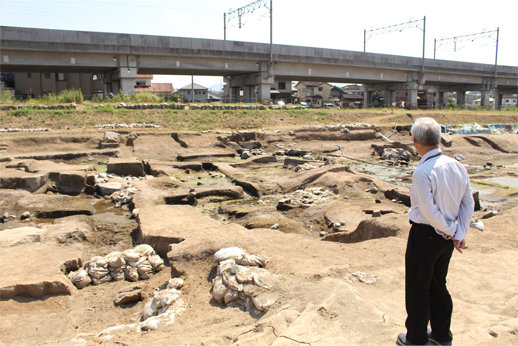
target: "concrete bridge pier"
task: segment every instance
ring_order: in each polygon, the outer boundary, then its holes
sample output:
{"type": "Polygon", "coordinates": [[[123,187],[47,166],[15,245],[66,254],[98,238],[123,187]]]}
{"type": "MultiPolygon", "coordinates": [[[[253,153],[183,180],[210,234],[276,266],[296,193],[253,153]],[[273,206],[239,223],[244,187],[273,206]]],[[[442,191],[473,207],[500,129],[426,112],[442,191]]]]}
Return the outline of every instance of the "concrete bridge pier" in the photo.
{"type": "Polygon", "coordinates": [[[364,108],[367,109],[371,107],[372,105],[372,103],[373,91],[364,90],[364,108]]]}
{"type": "Polygon", "coordinates": [[[407,72],[407,82],[405,86],[407,93],[407,108],[418,108],[418,92],[419,86],[425,83],[424,76],[421,76],[419,73],[413,72],[407,72]]]}
{"type": "Polygon", "coordinates": [[[406,87],[407,93],[407,106],[410,108],[417,108],[418,104],[418,87],[417,83],[407,83],[407,89],[406,87]]]}
{"type": "Polygon", "coordinates": [[[466,103],[465,96],[465,91],[463,90],[457,90],[456,95],[457,106],[464,108],[465,106],[465,101],[466,103]]]}
{"type": "Polygon", "coordinates": [[[386,107],[394,107],[395,105],[396,92],[392,90],[389,90],[385,91],[385,103],[386,107]]]}
{"type": "Polygon", "coordinates": [[[503,104],[503,93],[497,92],[497,94],[495,96],[494,108],[497,109],[501,109],[503,104]]]}
{"type": "Polygon", "coordinates": [[[435,105],[435,109],[439,109],[446,106],[447,100],[445,100],[445,92],[439,90],[437,93],[438,98],[435,105]]]}
{"type": "Polygon", "coordinates": [[[487,108],[491,108],[490,99],[491,90],[483,90],[481,93],[481,106],[487,108]]]}
{"type": "Polygon", "coordinates": [[[115,95],[120,92],[124,94],[134,96],[134,91],[135,79],[137,76],[137,68],[120,67],[116,70],[106,73],[103,81],[106,86],[106,91],[115,95]]]}
{"type": "Polygon", "coordinates": [[[255,86],[244,86],[243,89],[243,102],[246,103],[251,103],[255,102],[255,86]]]}
{"type": "Polygon", "coordinates": [[[240,87],[231,87],[230,89],[229,102],[232,103],[239,103],[240,101],[240,87]]]}

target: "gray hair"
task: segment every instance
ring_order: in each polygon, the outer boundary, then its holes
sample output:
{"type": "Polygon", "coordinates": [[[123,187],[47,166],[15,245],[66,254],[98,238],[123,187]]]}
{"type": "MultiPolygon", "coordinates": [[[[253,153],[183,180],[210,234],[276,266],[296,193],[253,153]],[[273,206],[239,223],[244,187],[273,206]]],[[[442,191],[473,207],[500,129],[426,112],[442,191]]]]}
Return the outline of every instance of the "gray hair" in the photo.
{"type": "Polygon", "coordinates": [[[412,138],[418,143],[424,146],[439,147],[441,138],[441,127],[435,119],[428,117],[417,118],[412,126],[411,130],[412,138]]]}

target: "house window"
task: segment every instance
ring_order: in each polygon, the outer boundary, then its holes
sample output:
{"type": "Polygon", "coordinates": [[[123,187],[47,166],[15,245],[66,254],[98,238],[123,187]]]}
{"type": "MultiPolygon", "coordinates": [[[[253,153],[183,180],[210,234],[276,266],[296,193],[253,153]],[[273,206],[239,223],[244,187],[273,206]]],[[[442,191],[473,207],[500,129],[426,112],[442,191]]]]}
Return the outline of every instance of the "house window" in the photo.
{"type": "Polygon", "coordinates": [[[31,78],[31,73],[28,73],[27,76],[29,78],[31,78]]]}
{"type": "Polygon", "coordinates": [[[318,89],[320,92],[323,91],[323,87],[319,87],[318,89]]]}
{"type": "Polygon", "coordinates": [[[56,81],[66,81],[67,79],[67,74],[65,73],[56,73],[55,76],[56,81]]]}
{"type": "Polygon", "coordinates": [[[102,78],[101,74],[93,74],[92,76],[92,80],[101,80],[102,78]]]}
{"type": "Polygon", "coordinates": [[[50,79],[51,78],[51,74],[49,73],[45,73],[45,79],[50,79]]]}
{"type": "Polygon", "coordinates": [[[203,91],[204,96],[206,93],[206,91],[203,91]]]}
{"type": "Polygon", "coordinates": [[[286,83],[284,82],[279,82],[278,85],[278,89],[286,89],[286,83]]]}
{"type": "Polygon", "coordinates": [[[187,95],[190,95],[191,91],[189,89],[187,92],[187,95]]]}

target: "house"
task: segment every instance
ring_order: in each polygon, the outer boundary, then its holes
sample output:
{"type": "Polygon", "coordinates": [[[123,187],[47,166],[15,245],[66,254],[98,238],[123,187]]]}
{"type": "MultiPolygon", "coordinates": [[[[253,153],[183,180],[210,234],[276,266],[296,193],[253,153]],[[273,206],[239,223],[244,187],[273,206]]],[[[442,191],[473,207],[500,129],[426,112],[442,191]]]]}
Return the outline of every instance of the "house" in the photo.
{"type": "Polygon", "coordinates": [[[48,94],[56,94],[68,89],[80,89],[85,98],[90,98],[94,96],[103,97],[105,91],[105,87],[102,74],[80,73],[53,73],[23,72],[15,72],[9,78],[9,74],[3,74],[1,77],[12,81],[12,87],[17,95],[24,97],[39,97],[48,94]]]}
{"type": "Polygon", "coordinates": [[[340,106],[343,108],[363,108],[364,98],[364,94],[361,89],[361,85],[353,84],[350,85],[346,85],[340,88],[341,93],[339,97],[340,106]]]}
{"type": "Polygon", "coordinates": [[[328,83],[324,82],[311,82],[301,81],[296,84],[297,90],[297,95],[301,102],[306,102],[310,108],[323,108],[325,103],[335,104],[335,101],[331,93],[333,86],[328,83]]]}
{"type": "Polygon", "coordinates": [[[137,74],[137,78],[135,80],[135,85],[134,90],[135,94],[142,92],[149,92],[168,99],[172,97],[174,89],[172,83],[152,83],[153,75],[141,74],[137,74]]]}
{"type": "Polygon", "coordinates": [[[286,104],[290,103],[291,105],[297,101],[297,95],[293,91],[292,82],[287,80],[281,80],[279,81],[275,81],[274,86],[270,89],[270,93],[271,97],[273,103],[276,103],[280,101],[284,102],[286,104]]]}
{"type": "Polygon", "coordinates": [[[516,94],[512,95],[503,95],[502,99],[502,103],[501,107],[518,107],[517,101],[518,95],[516,94]]]}
{"type": "Polygon", "coordinates": [[[183,99],[189,102],[207,102],[208,94],[208,88],[202,86],[198,84],[194,83],[195,84],[190,84],[183,87],[178,90],[178,95],[183,99]]]}
{"type": "Polygon", "coordinates": [[[215,93],[211,92],[208,93],[207,102],[220,102],[222,101],[222,97],[219,95],[215,93]]]}

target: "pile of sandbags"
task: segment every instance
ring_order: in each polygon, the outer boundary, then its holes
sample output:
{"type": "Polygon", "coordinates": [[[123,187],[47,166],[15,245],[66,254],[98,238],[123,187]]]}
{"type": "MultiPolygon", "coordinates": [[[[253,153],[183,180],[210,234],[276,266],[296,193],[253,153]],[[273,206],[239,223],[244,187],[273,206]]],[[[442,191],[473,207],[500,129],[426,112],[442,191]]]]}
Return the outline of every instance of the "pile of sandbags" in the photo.
{"type": "Polygon", "coordinates": [[[266,312],[275,300],[265,298],[265,293],[271,288],[268,282],[274,277],[267,270],[262,268],[268,263],[268,258],[257,255],[250,255],[240,248],[236,247],[222,249],[215,253],[214,257],[217,263],[217,276],[212,282],[212,297],[219,303],[223,303],[227,305],[233,302],[244,306],[248,312],[254,307],[261,312],[266,312]]]}
{"type": "Polygon", "coordinates": [[[142,322],[140,322],[141,330],[157,330],[161,324],[168,324],[174,322],[175,315],[185,310],[185,305],[180,296],[181,292],[180,290],[183,286],[184,282],[183,279],[177,278],[173,278],[149,295],[149,299],[143,310],[142,322]]]}
{"type": "Polygon", "coordinates": [[[82,269],[69,273],[68,277],[77,288],[81,289],[91,284],[97,285],[114,280],[115,281],[126,280],[130,281],[147,280],[154,273],[160,271],[165,268],[162,258],[156,254],[154,250],[150,245],[142,244],[132,249],[121,252],[113,252],[103,257],[98,255],[94,257],[84,265],[82,269]]]}

